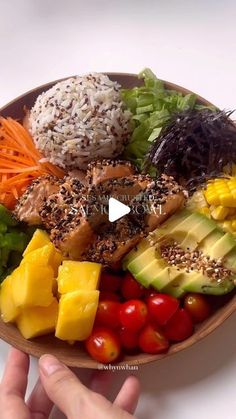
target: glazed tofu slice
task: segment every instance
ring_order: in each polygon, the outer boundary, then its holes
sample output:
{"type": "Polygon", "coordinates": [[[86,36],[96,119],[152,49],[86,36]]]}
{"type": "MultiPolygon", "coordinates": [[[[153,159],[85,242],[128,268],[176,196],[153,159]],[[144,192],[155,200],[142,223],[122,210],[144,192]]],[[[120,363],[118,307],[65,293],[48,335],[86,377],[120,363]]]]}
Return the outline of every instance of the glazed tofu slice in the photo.
{"type": "Polygon", "coordinates": [[[131,175],[133,176],[126,177],[109,179],[100,184],[90,187],[90,195],[96,196],[96,200],[102,203],[107,204],[110,197],[114,198],[124,203],[124,204],[129,205],[134,198],[147,188],[148,184],[151,182],[151,178],[149,176],[139,175],[131,175]]]}
{"type": "Polygon", "coordinates": [[[111,224],[98,235],[96,240],[90,247],[88,251],[84,253],[83,258],[85,260],[101,263],[105,266],[111,267],[115,269],[120,269],[120,263],[125,254],[129,252],[143,237],[143,232],[141,226],[136,224],[127,216],[126,216],[115,222],[111,224]]]}
{"type": "Polygon", "coordinates": [[[96,236],[90,224],[82,214],[78,212],[76,217],[73,218],[73,221],[68,223],[66,220],[53,229],[51,231],[50,237],[53,242],[58,249],[62,252],[63,256],[72,260],[82,260],[82,255],[89,246],[96,240],[96,236]]]}
{"type": "Polygon", "coordinates": [[[73,169],[68,172],[68,176],[74,178],[78,179],[84,186],[87,186],[87,183],[86,172],[82,170],[77,169],[73,169]]]}
{"type": "MultiPolygon", "coordinates": [[[[131,213],[117,221],[108,225],[98,236],[96,240],[83,257],[87,260],[103,263],[105,265],[114,268],[119,268],[122,259],[132,248],[136,246],[143,236],[152,231],[166,219],[181,207],[183,206],[186,198],[182,187],[177,184],[174,179],[164,175],[154,180],[147,176],[134,176],[125,179],[135,181],[128,186],[126,184],[126,194],[131,195],[130,189],[135,197],[130,203],[131,213]]],[[[122,179],[117,179],[117,188],[124,187],[125,183],[121,184],[122,179]]],[[[118,191],[113,187],[114,183],[112,182],[110,192],[113,194],[118,191]]],[[[110,190],[107,185],[106,190],[110,190]]],[[[118,193],[121,194],[120,188],[118,193]]]]}
{"type": "Polygon", "coordinates": [[[42,220],[40,214],[41,209],[45,201],[49,196],[58,192],[61,184],[63,181],[54,177],[50,176],[41,177],[34,181],[32,183],[25,192],[22,196],[18,202],[14,212],[17,219],[21,221],[25,222],[30,225],[38,225],[42,224],[42,220]]]}
{"type": "Polygon", "coordinates": [[[68,257],[72,259],[79,260],[81,255],[96,237],[93,229],[85,211],[87,199],[86,193],[87,191],[78,179],[67,177],[62,185],[61,184],[58,192],[48,198],[44,204],[40,213],[44,225],[50,233],[50,238],[58,249],[62,252],[64,257],[68,257]]]}
{"type": "MultiPolygon", "coordinates": [[[[132,231],[138,231],[134,223],[127,224],[125,230],[123,224],[121,231],[115,229],[115,225],[110,226],[107,209],[109,198],[114,196],[121,200],[123,198],[125,203],[129,204],[130,200],[147,186],[150,179],[145,176],[137,175],[132,177],[112,179],[107,180],[101,184],[87,188],[76,178],[67,177],[61,185],[58,192],[54,195],[50,195],[42,207],[40,214],[44,225],[50,233],[51,239],[57,248],[62,252],[64,256],[72,259],[79,260],[92,243],[98,243],[98,248],[101,244],[96,240],[97,234],[102,229],[108,229],[109,238],[107,244],[107,253],[109,253],[109,248],[111,241],[115,242],[113,235],[119,241],[118,246],[113,259],[116,261],[134,245],[135,245],[141,232],[134,239],[132,231]]],[[[105,260],[110,258],[109,254],[105,254],[105,260]]]]}
{"type": "Polygon", "coordinates": [[[67,177],[61,182],[60,186],[56,192],[56,193],[49,195],[45,200],[41,208],[40,213],[41,218],[44,225],[48,231],[56,227],[60,222],[71,221],[73,220],[73,211],[75,216],[76,215],[80,206],[81,198],[84,192],[84,187],[82,183],[77,178],[67,177]]]}
{"type": "Polygon", "coordinates": [[[129,161],[121,160],[113,160],[103,159],[105,160],[100,160],[89,163],[88,170],[86,178],[89,185],[97,185],[104,182],[109,179],[113,179],[117,178],[128,177],[136,173],[136,169],[129,161]]]}
{"type": "Polygon", "coordinates": [[[142,222],[145,226],[145,232],[147,233],[152,231],[156,228],[170,216],[183,206],[186,200],[186,193],[180,185],[171,177],[162,174],[159,178],[150,181],[145,189],[132,201],[131,206],[132,214],[136,222],[142,222]]]}

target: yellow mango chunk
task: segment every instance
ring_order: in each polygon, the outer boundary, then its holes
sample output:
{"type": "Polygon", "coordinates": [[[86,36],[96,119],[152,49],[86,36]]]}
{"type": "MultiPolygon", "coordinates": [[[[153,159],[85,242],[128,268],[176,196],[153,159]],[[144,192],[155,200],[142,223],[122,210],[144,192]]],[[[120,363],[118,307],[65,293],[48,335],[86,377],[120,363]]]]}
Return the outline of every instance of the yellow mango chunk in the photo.
{"type": "Polygon", "coordinates": [[[16,269],[13,274],[12,291],[13,299],[16,306],[22,308],[37,306],[47,307],[52,303],[53,299],[53,295],[52,291],[53,287],[53,269],[48,266],[36,266],[33,264],[26,262],[16,269]]]}
{"type": "Polygon", "coordinates": [[[58,295],[58,284],[56,279],[54,277],[53,282],[52,289],[53,295],[57,297],[58,295]]]}
{"type": "Polygon", "coordinates": [[[8,322],[14,322],[19,314],[20,314],[20,312],[19,308],[15,305],[12,294],[12,286],[13,276],[11,275],[4,280],[1,286],[0,297],[0,305],[1,317],[3,321],[3,322],[7,323],[8,322]]]}
{"type": "Polygon", "coordinates": [[[54,257],[55,249],[54,245],[53,244],[49,242],[48,244],[42,247],[32,251],[26,254],[26,256],[22,259],[21,264],[21,265],[25,263],[31,263],[35,265],[36,266],[40,265],[41,266],[46,266],[51,265],[54,257]]]}
{"type": "Polygon", "coordinates": [[[33,236],[25,250],[23,254],[23,256],[25,256],[29,253],[33,251],[50,243],[50,238],[48,234],[44,231],[40,229],[37,229],[33,235],[33,236]]]}
{"type": "Polygon", "coordinates": [[[58,314],[58,303],[55,297],[51,304],[47,307],[33,307],[24,309],[21,313],[17,319],[16,323],[19,330],[25,339],[29,339],[54,332],[57,320],[58,314]]]}
{"type": "Polygon", "coordinates": [[[50,261],[50,266],[53,268],[55,277],[59,276],[58,275],[58,270],[60,265],[61,265],[63,258],[62,253],[54,247],[54,252],[50,261]]]}
{"type": "Polygon", "coordinates": [[[62,296],[59,302],[59,312],[58,319],[56,327],[56,337],[62,340],[71,341],[76,341],[85,340],[91,333],[93,326],[97,309],[99,296],[99,291],[95,290],[91,291],[76,291],[62,295],[62,296]]]}
{"type": "Polygon", "coordinates": [[[58,269],[61,264],[63,258],[61,252],[55,249],[55,246],[51,242],[46,245],[31,252],[27,253],[27,254],[22,260],[21,264],[25,263],[26,262],[34,263],[36,265],[50,265],[53,269],[55,277],[57,277],[58,273],[58,269]]]}
{"type": "Polygon", "coordinates": [[[98,263],[88,262],[64,261],[62,265],[59,267],[58,284],[58,290],[60,294],[63,294],[79,290],[84,290],[89,291],[98,288],[100,277],[102,265],[98,263]]]}

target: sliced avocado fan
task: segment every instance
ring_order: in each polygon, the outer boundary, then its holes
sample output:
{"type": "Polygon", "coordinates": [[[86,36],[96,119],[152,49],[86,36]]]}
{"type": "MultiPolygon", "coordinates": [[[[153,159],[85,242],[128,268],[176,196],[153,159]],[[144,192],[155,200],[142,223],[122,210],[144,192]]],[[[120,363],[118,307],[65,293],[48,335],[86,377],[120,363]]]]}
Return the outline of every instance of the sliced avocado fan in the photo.
{"type": "Polygon", "coordinates": [[[236,279],[236,239],[229,233],[224,233],[214,221],[199,213],[193,213],[185,209],[175,214],[143,240],[125,258],[123,262],[123,268],[129,270],[133,275],[143,286],[147,287],[151,286],[157,290],[174,296],[178,298],[182,297],[187,292],[195,292],[214,295],[222,295],[231,291],[235,287],[234,282],[236,279]],[[196,252],[209,262],[209,268],[206,273],[203,269],[197,269],[195,265],[189,269],[178,265],[174,260],[170,261],[165,259],[162,255],[162,247],[163,243],[170,243],[174,248],[181,248],[187,255],[191,255],[191,252],[196,252]],[[222,273],[222,277],[218,276],[222,273]]]}

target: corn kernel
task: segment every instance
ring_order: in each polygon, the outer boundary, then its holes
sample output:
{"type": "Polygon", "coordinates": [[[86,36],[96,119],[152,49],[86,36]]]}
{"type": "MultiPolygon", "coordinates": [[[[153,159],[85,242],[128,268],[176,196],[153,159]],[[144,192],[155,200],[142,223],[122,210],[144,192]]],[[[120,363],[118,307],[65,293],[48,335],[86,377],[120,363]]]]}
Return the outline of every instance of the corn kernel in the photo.
{"type": "Polygon", "coordinates": [[[207,201],[209,205],[220,205],[220,201],[219,196],[218,198],[214,192],[207,192],[206,190],[205,194],[204,194],[207,201]]]}
{"type": "Polygon", "coordinates": [[[225,219],[227,217],[228,213],[229,212],[227,207],[219,206],[215,207],[211,210],[211,215],[213,219],[218,220],[220,221],[225,219]]]}
{"type": "Polygon", "coordinates": [[[209,205],[220,206],[232,208],[236,208],[236,177],[232,177],[228,179],[216,179],[208,182],[207,187],[204,193],[206,199],[209,205]]]}
{"type": "Polygon", "coordinates": [[[236,231],[236,219],[234,220],[232,220],[231,227],[232,225],[232,229],[235,233],[236,231]]]}
{"type": "Polygon", "coordinates": [[[210,218],[211,215],[210,210],[208,207],[204,207],[200,209],[199,208],[198,212],[204,215],[205,215],[210,218]]]}
{"type": "Polygon", "coordinates": [[[232,217],[230,216],[235,216],[236,214],[236,208],[228,208],[228,212],[229,210],[227,218],[232,217]]]}
{"type": "Polygon", "coordinates": [[[234,231],[232,229],[232,222],[230,221],[224,221],[222,225],[223,230],[228,231],[226,232],[230,232],[234,231]]]}

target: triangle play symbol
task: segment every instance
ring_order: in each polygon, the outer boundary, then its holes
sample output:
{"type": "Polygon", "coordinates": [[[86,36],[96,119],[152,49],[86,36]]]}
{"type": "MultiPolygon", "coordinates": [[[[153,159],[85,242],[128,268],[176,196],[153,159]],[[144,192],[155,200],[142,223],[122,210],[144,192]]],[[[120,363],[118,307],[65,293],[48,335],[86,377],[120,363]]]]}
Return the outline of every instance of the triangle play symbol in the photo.
{"type": "Polygon", "coordinates": [[[108,203],[109,205],[109,212],[108,214],[110,223],[111,222],[113,222],[117,220],[125,215],[127,215],[130,211],[131,210],[130,207],[122,203],[114,198],[110,198],[108,203]]]}

